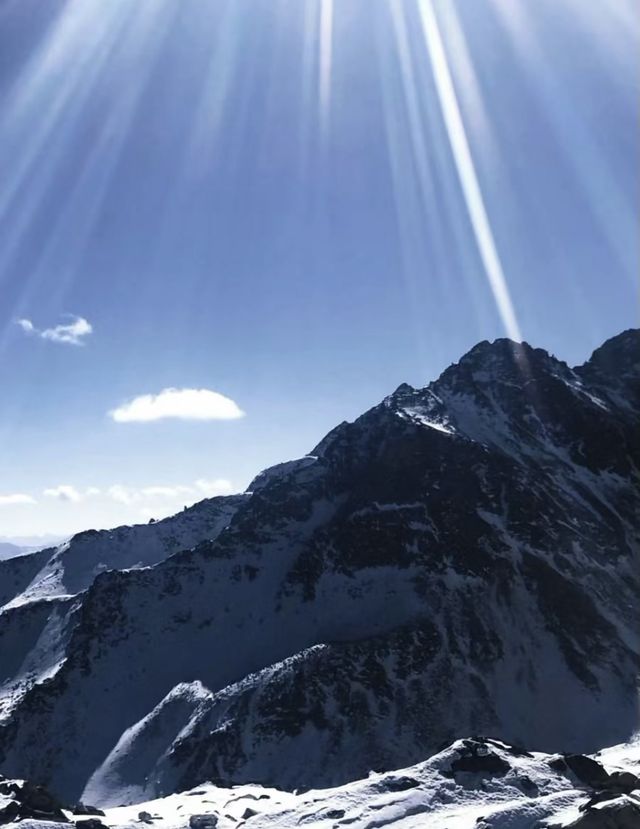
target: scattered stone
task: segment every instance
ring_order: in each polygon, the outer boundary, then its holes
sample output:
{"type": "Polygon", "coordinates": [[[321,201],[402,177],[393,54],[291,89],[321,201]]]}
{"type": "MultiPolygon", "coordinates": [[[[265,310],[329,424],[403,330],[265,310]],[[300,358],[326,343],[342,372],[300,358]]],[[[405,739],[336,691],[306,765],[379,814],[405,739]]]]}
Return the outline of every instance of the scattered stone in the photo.
{"type": "Polygon", "coordinates": [[[140,811],[138,814],[138,821],[143,822],[148,824],[153,822],[153,818],[154,819],[150,813],[146,811],[140,811]]]}
{"type": "Polygon", "coordinates": [[[242,820],[246,820],[258,814],[259,813],[255,810],[249,807],[247,807],[243,813],[241,817],[242,820]]]}
{"type": "Polygon", "coordinates": [[[81,820],[75,822],[75,827],[81,827],[81,829],[110,829],[104,823],[97,818],[89,818],[81,820]]]}
{"type": "Polygon", "coordinates": [[[218,821],[217,816],[213,814],[196,814],[189,817],[189,825],[190,829],[216,829],[218,821]]]}
{"type": "Polygon", "coordinates": [[[380,791],[395,792],[400,792],[415,788],[421,785],[419,781],[409,776],[403,775],[404,776],[389,777],[380,782],[378,787],[380,791]]]}
{"type": "Polygon", "coordinates": [[[81,815],[104,816],[105,812],[99,808],[79,802],[71,810],[74,815],[81,815]]]}

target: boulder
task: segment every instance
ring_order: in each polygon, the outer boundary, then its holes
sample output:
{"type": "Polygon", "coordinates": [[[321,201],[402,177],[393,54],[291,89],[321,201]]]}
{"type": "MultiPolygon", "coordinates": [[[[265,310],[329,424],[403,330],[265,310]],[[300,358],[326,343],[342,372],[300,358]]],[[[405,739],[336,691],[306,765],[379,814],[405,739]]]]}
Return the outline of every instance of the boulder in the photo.
{"type": "Polygon", "coordinates": [[[196,814],[189,817],[189,825],[190,829],[216,829],[218,821],[216,814],[196,814]]]}
{"type": "Polygon", "coordinates": [[[98,808],[91,805],[85,804],[79,801],[72,809],[73,815],[84,816],[104,816],[105,812],[98,808]]]}

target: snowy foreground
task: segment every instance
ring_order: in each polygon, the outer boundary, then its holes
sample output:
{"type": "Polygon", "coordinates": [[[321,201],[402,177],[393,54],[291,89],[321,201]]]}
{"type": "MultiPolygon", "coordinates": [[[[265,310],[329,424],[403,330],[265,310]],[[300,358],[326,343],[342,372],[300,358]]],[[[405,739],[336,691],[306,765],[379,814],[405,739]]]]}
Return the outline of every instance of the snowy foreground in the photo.
{"type": "MultiPolygon", "coordinates": [[[[106,809],[101,815],[74,814],[66,809],[63,814],[68,821],[75,821],[80,829],[96,829],[147,825],[167,829],[189,826],[193,829],[224,829],[246,825],[250,829],[285,829],[302,826],[365,829],[380,827],[447,829],[538,829],[573,827],[584,829],[639,829],[640,817],[640,740],[606,749],[593,756],[532,753],[486,738],[461,739],[425,762],[402,770],[383,774],[371,773],[368,778],[337,788],[293,793],[252,785],[221,788],[206,784],[192,790],[143,803],[106,809]]],[[[57,820],[22,820],[12,825],[27,829],[66,827],[59,814],[57,820]]],[[[11,797],[0,795],[0,822],[11,797]]],[[[9,781],[0,782],[0,791],[7,789],[9,781]]]]}

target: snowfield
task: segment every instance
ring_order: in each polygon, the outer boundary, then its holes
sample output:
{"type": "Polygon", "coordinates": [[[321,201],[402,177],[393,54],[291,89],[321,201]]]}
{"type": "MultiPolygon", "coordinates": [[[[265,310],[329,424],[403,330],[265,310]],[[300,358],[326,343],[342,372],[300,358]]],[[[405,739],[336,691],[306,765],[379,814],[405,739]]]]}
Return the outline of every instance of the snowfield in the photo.
{"type": "MultiPolygon", "coordinates": [[[[87,819],[98,820],[112,829],[130,829],[153,825],[159,829],[206,829],[215,825],[221,829],[297,829],[301,827],[368,829],[391,827],[398,829],[557,829],[600,827],[604,829],[636,829],[640,824],[640,742],[636,741],[601,751],[591,759],[580,755],[561,756],[532,753],[484,737],[458,741],[429,760],[406,769],[382,774],[372,772],[367,778],[337,788],[290,793],[255,785],[220,788],[208,783],[191,790],[150,801],[106,809],[103,815],[88,818],[65,811],[67,818],[92,829],[87,819]],[[590,775],[604,775],[603,780],[586,782],[590,775]],[[616,777],[626,773],[623,784],[616,784],[616,777]],[[573,765],[582,777],[569,767],[573,765]]],[[[14,829],[68,829],[68,824],[24,819],[14,829]]]]}

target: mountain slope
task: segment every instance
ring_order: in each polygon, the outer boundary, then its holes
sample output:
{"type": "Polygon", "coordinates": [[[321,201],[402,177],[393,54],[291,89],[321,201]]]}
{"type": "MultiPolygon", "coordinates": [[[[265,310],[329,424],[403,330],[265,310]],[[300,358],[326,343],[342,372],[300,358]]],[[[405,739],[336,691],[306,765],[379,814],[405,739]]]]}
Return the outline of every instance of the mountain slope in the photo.
{"type": "Polygon", "coordinates": [[[56,591],[58,660],[8,708],[0,734],[0,764],[6,772],[45,781],[64,797],[78,797],[86,786],[145,799],[214,778],[226,782],[260,781],[283,787],[334,785],[379,770],[409,765],[434,752],[444,742],[479,730],[542,750],[589,750],[626,739],[637,725],[636,679],[640,668],[638,540],[638,332],[626,332],[599,349],[588,363],[574,370],[541,350],[503,340],[480,344],[423,390],[405,385],[351,424],[340,424],[304,459],[279,466],[258,477],[217,537],[142,568],[98,573],[79,595],[56,591]]]}
{"type": "Polygon", "coordinates": [[[3,586],[2,600],[5,607],[39,599],[75,595],[90,586],[97,575],[107,570],[137,568],[156,564],[175,552],[192,546],[201,541],[215,538],[227,524],[244,499],[243,495],[218,497],[201,501],[174,516],[144,525],[124,526],[109,530],[90,530],[76,534],[68,541],[56,547],[40,551],[36,554],[0,563],[0,582],[3,586]],[[28,583],[24,583],[23,572],[28,574],[28,583]]]}

